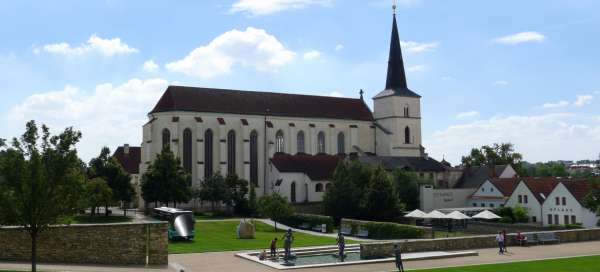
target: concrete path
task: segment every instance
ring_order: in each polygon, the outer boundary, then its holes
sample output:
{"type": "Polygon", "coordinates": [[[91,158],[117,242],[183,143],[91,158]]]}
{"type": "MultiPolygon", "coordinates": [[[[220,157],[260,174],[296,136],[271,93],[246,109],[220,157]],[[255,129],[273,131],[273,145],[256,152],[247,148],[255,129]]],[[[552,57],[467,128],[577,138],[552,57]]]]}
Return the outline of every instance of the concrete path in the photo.
{"type": "MultiPolygon", "coordinates": [[[[337,238],[337,233],[326,233],[318,232],[307,230],[299,229],[290,227],[280,223],[277,223],[277,227],[282,229],[286,229],[290,228],[295,232],[299,232],[317,236],[321,236],[333,238],[337,238]]],[[[372,242],[377,240],[368,239],[364,238],[360,238],[352,236],[346,236],[346,239],[348,239],[361,242],[372,242]]],[[[256,220],[264,223],[271,226],[274,226],[275,222],[270,219],[254,219],[256,220]]]]}

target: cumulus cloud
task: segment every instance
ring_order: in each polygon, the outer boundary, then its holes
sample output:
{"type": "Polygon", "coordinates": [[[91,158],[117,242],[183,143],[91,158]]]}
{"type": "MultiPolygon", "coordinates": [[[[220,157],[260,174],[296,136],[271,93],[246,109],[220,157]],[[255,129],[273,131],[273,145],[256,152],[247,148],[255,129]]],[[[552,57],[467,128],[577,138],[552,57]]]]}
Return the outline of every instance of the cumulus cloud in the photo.
{"type": "Polygon", "coordinates": [[[441,157],[445,154],[447,159],[456,163],[460,162],[460,157],[468,153],[471,148],[483,145],[501,142],[510,142],[515,144],[516,150],[524,155],[525,159],[532,162],[562,159],[579,159],[597,156],[598,150],[589,147],[600,146],[600,124],[596,123],[587,124],[578,115],[563,113],[527,116],[523,115],[518,115],[495,117],[485,120],[479,120],[464,124],[448,126],[448,128],[436,131],[424,141],[429,153],[436,157],[441,157]]]}
{"type": "Polygon", "coordinates": [[[333,5],[333,0],[238,0],[237,2],[233,3],[230,9],[231,14],[241,12],[253,16],[258,16],[267,15],[283,11],[307,8],[311,6],[320,6],[325,7],[333,5]]]}
{"type": "Polygon", "coordinates": [[[430,42],[424,43],[412,41],[401,41],[401,46],[403,50],[412,53],[421,53],[426,52],[433,51],[438,48],[439,44],[439,42],[430,42]]]}
{"type": "Polygon", "coordinates": [[[155,72],[159,70],[159,65],[153,60],[148,60],[144,62],[143,66],[143,70],[149,72],[155,72]]]}
{"type": "Polygon", "coordinates": [[[509,85],[509,82],[505,80],[498,80],[493,83],[493,84],[497,86],[504,86],[509,85]]]}
{"type": "Polygon", "coordinates": [[[45,53],[69,56],[80,56],[92,53],[94,53],[109,57],[111,56],[118,55],[130,54],[139,52],[139,50],[130,46],[126,43],[122,42],[120,38],[104,39],[94,34],[85,43],[75,47],[71,46],[69,43],[63,42],[61,43],[47,44],[41,47],[35,47],[33,50],[35,54],[45,53]]]}
{"type": "Polygon", "coordinates": [[[457,120],[458,119],[462,119],[471,118],[479,116],[479,112],[475,111],[469,111],[465,112],[462,112],[456,115],[457,120]]]}
{"type": "Polygon", "coordinates": [[[566,107],[570,104],[569,102],[565,100],[562,100],[557,102],[551,103],[544,103],[542,106],[542,108],[561,108],[566,107]]]}
{"type": "Polygon", "coordinates": [[[340,51],[344,49],[344,45],[340,44],[338,44],[337,46],[336,44],[335,51],[340,51]]]}
{"type": "Polygon", "coordinates": [[[328,96],[337,97],[344,97],[346,96],[342,93],[337,91],[334,91],[330,93],[329,92],[328,96]]]}
{"type": "Polygon", "coordinates": [[[593,99],[593,96],[591,95],[578,95],[576,101],[572,104],[577,107],[582,107],[588,104],[590,104],[593,99]]]}
{"type": "Polygon", "coordinates": [[[411,66],[406,69],[409,72],[422,72],[426,70],[427,68],[427,66],[425,65],[413,65],[415,66],[411,66]]]}
{"type": "Polygon", "coordinates": [[[113,147],[127,143],[134,145],[139,145],[142,138],[142,126],[147,120],[147,114],[158,100],[168,85],[167,80],[157,78],[145,80],[132,79],[120,85],[104,84],[97,85],[93,90],[86,90],[70,85],[61,90],[42,92],[27,97],[19,104],[10,109],[8,117],[8,122],[13,122],[17,126],[29,120],[34,119],[39,122],[44,123],[56,130],[71,126],[81,131],[83,135],[79,148],[82,157],[88,159],[97,154],[102,146],[106,145],[113,147]]]}
{"type": "Polygon", "coordinates": [[[497,38],[493,40],[495,42],[501,44],[512,45],[521,44],[519,43],[538,42],[542,42],[546,40],[546,36],[538,32],[530,31],[526,31],[528,32],[522,32],[509,35],[497,38]]]}
{"type": "Polygon", "coordinates": [[[253,68],[259,71],[274,71],[293,60],[295,53],[285,48],[281,42],[274,36],[261,29],[248,27],[244,32],[236,29],[226,32],[217,37],[206,45],[197,48],[192,51],[184,58],[167,64],[166,68],[170,71],[203,78],[210,78],[231,73],[232,68],[236,65],[253,68]]]}
{"type": "Polygon", "coordinates": [[[322,54],[318,51],[316,50],[312,50],[307,52],[306,51],[303,55],[303,58],[306,60],[312,60],[319,59],[321,55],[322,54]]]}

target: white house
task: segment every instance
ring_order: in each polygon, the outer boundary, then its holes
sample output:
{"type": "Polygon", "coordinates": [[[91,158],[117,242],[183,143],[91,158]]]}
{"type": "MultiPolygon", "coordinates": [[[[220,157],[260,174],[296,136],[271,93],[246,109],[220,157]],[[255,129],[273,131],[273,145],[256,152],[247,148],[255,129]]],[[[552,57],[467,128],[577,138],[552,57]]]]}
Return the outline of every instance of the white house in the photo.
{"type": "Polygon", "coordinates": [[[587,228],[596,227],[599,219],[596,213],[582,206],[582,202],[587,194],[590,192],[592,184],[589,180],[563,180],[558,183],[552,192],[548,196],[543,206],[543,214],[544,212],[543,222],[544,226],[553,225],[580,224],[587,228]]]}
{"type": "Polygon", "coordinates": [[[530,223],[540,223],[543,217],[542,208],[543,204],[558,182],[555,178],[518,178],[519,182],[515,189],[506,203],[506,206],[513,207],[520,206],[527,209],[530,223]]]}
{"type": "Polygon", "coordinates": [[[474,207],[487,207],[494,208],[503,207],[512,194],[519,181],[518,179],[488,179],[480,186],[477,189],[468,199],[468,205],[474,207]]]}

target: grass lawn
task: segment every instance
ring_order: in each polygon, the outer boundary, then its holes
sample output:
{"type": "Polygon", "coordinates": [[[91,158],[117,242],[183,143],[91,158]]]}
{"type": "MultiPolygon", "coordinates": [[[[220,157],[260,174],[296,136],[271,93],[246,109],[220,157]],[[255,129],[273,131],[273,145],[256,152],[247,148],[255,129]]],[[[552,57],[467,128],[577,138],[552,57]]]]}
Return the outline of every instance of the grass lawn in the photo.
{"type": "MultiPolygon", "coordinates": [[[[192,253],[222,251],[247,250],[252,249],[269,249],[270,241],[275,237],[279,238],[278,249],[283,246],[281,239],[284,233],[280,228],[276,233],[273,227],[260,222],[255,221],[255,239],[236,239],[236,228],[239,222],[237,221],[216,221],[212,222],[198,222],[195,226],[196,235],[194,241],[190,242],[169,242],[169,253],[192,253]]],[[[295,232],[293,247],[331,245],[335,245],[336,241],[334,238],[318,236],[295,232]]],[[[348,244],[356,242],[347,239],[348,244]]]]}
{"type": "Polygon", "coordinates": [[[133,221],[131,217],[111,215],[110,216],[106,216],[102,214],[93,216],[87,215],[78,215],[74,217],[71,223],[74,224],[96,224],[117,223],[128,222],[133,221]]]}
{"type": "Polygon", "coordinates": [[[600,256],[590,256],[588,257],[579,257],[559,259],[552,260],[532,261],[508,263],[488,265],[483,265],[449,268],[418,270],[420,272],[571,272],[595,272],[600,271],[600,256]]]}

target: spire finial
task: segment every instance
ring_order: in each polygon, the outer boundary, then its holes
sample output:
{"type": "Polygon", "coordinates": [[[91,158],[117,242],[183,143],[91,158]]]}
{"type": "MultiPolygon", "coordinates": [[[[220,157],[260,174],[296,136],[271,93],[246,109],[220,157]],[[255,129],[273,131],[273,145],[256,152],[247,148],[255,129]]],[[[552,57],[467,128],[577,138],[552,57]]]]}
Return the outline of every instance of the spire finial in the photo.
{"type": "Polygon", "coordinates": [[[395,16],[396,12],[396,9],[397,5],[396,4],[396,0],[394,0],[393,3],[392,7],[393,9],[393,13],[395,16]]]}
{"type": "Polygon", "coordinates": [[[360,95],[360,99],[363,100],[363,94],[364,92],[361,88],[359,92],[360,95]]]}

